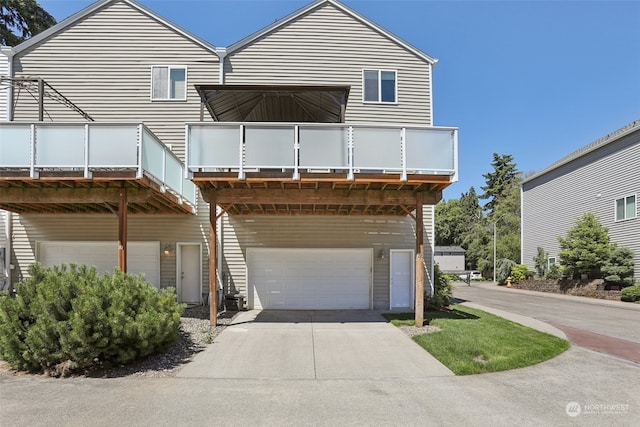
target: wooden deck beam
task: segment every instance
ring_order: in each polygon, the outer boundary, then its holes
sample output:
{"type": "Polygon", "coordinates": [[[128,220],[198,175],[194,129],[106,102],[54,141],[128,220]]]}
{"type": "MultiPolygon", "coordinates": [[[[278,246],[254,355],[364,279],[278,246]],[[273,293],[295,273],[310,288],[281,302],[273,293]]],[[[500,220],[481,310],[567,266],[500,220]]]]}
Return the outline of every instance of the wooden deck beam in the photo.
{"type": "MultiPolygon", "coordinates": [[[[20,204],[26,203],[31,204],[73,204],[112,203],[116,204],[120,203],[121,193],[122,188],[102,188],[88,187],[78,188],[42,187],[37,188],[17,187],[0,187],[0,197],[5,203],[20,204]]],[[[127,190],[127,198],[129,203],[146,203],[152,196],[152,189],[135,189],[131,188],[127,190]]]]}

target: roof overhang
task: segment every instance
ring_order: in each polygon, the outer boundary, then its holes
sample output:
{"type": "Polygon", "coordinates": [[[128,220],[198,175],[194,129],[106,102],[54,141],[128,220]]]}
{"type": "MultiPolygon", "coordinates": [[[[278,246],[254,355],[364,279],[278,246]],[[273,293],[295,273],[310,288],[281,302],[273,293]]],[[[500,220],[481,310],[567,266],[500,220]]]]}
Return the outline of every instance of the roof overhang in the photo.
{"type": "Polygon", "coordinates": [[[303,122],[326,123],[343,123],[345,118],[345,110],[350,88],[349,86],[266,85],[195,85],[203,103],[215,121],[226,122],[303,122]]]}

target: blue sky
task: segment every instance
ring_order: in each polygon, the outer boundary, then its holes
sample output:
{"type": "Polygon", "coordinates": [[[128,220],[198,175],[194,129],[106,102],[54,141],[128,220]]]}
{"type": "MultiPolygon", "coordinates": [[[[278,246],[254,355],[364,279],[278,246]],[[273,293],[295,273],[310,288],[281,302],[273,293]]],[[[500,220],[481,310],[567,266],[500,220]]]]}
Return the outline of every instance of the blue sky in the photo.
{"type": "MultiPolygon", "coordinates": [[[[457,198],[473,185],[479,194],[485,182],[482,174],[491,171],[492,153],[511,154],[522,173],[538,171],[571,152],[635,120],[640,118],[640,1],[580,1],[576,0],[518,1],[343,0],[343,3],[431,56],[440,59],[434,70],[434,125],[459,127],[459,181],[444,191],[444,199],[457,198]]],[[[187,30],[219,47],[227,46],[303,6],[312,1],[286,0],[142,0],[141,3],[187,30]]],[[[88,0],[41,0],[40,4],[60,21],[93,2],[88,0]]]]}

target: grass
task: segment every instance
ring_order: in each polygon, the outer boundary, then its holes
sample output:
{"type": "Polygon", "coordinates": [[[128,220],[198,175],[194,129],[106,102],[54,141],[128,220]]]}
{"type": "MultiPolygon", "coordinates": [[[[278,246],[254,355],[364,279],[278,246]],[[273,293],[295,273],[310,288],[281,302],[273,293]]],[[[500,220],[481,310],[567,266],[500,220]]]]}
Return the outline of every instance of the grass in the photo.
{"type": "MultiPolygon", "coordinates": [[[[482,311],[455,304],[450,311],[425,311],[425,324],[439,327],[442,331],[415,336],[413,339],[457,375],[466,375],[500,371],[524,367],[536,364],[556,356],[569,348],[569,343],[557,337],[529,328],[482,311]]],[[[394,326],[413,325],[413,313],[406,314],[386,314],[385,316],[394,326]]]]}

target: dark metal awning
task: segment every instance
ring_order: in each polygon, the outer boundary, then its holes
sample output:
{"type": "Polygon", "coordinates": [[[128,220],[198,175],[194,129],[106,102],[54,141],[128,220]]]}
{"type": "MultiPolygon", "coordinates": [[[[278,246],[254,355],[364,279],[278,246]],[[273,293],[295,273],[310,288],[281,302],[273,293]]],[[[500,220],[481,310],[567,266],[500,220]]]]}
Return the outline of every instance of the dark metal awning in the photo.
{"type": "Polygon", "coordinates": [[[267,85],[195,85],[196,89],[200,95],[203,104],[215,121],[228,122],[304,122],[327,123],[343,123],[345,119],[345,109],[350,87],[346,86],[267,85]]]}

